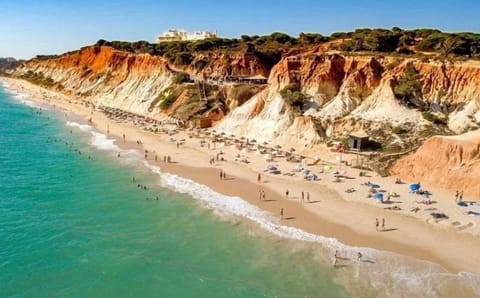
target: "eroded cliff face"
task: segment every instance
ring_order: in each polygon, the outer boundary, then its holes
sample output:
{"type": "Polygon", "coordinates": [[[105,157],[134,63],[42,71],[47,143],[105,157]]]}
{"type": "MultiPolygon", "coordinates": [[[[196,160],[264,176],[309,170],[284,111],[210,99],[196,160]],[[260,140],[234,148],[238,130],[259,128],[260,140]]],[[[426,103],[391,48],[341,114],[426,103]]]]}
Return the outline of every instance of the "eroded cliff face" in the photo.
{"type": "Polygon", "coordinates": [[[46,60],[31,60],[16,71],[21,75],[30,72],[40,73],[45,77],[51,78],[54,82],[58,83],[57,87],[60,91],[74,96],[78,96],[99,104],[116,107],[137,113],[146,114],[152,114],[148,110],[151,101],[157,97],[159,93],[171,84],[172,74],[165,60],[160,57],[154,57],[147,54],[132,54],[115,50],[108,47],[86,47],[77,52],[65,54],[58,58],[46,60]]]}
{"type": "Polygon", "coordinates": [[[465,195],[464,199],[472,198],[477,200],[480,199],[480,132],[479,130],[455,136],[437,136],[429,139],[413,154],[397,161],[391,169],[391,173],[409,181],[421,181],[430,183],[447,189],[456,190],[463,190],[465,195]]]}
{"type": "Polygon", "coordinates": [[[166,115],[189,120],[196,114],[214,119],[219,130],[263,141],[286,143],[300,150],[311,147],[328,138],[340,139],[350,131],[363,129],[377,136],[382,135],[384,144],[398,144],[404,148],[434,133],[452,133],[480,127],[480,62],[470,61],[453,63],[405,58],[362,55],[341,55],[327,52],[319,48],[284,57],[274,66],[254,54],[209,52],[197,53],[189,65],[182,67],[171,64],[161,56],[127,53],[103,46],[82,48],[79,52],[68,53],[54,59],[29,61],[15,71],[18,76],[31,72],[40,73],[54,81],[53,88],[104,105],[116,107],[137,113],[160,118],[166,115]],[[406,72],[407,65],[413,65],[417,71],[421,85],[421,95],[415,100],[422,106],[446,119],[448,125],[439,125],[425,118],[420,109],[410,107],[394,94],[395,87],[406,72]],[[178,71],[183,71],[200,80],[209,77],[229,75],[268,75],[268,85],[253,88],[243,84],[250,92],[237,88],[235,84],[203,86],[191,83],[175,84],[173,79],[178,71]],[[306,99],[299,105],[294,105],[279,94],[281,90],[294,82],[306,99]],[[169,108],[161,109],[161,104],[171,94],[175,95],[173,104],[169,108]],[[399,125],[409,132],[400,136],[391,132],[399,125]]]}
{"type": "Polygon", "coordinates": [[[211,52],[206,53],[201,53],[194,56],[192,62],[184,69],[189,73],[197,76],[201,78],[213,76],[214,77],[219,77],[227,75],[240,76],[251,76],[259,74],[268,77],[272,66],[266,61],[254,54],[248,53],[237,53],[227,54],[211,52]]]}
{"type": "Polygon", "coordinates": [[[395,97],[394,88],[400,78],[404,75],[408,64],[412,64],[418,72],[422,86],[421,98],[417,100],[433,111],[443,112],[452,117],[449,126],[458,132],[466,127],[460,123],[464,121],[474,126],[478,120],[478,105],[480,97],[480,61],[471,61],[460,63],[452,63],[390,57],[350,56],[315,54],[309,54],[304,56],[286,57],[272,69],[269,81],[271,90],[279,90],[291,83],[298,83],[306,94],[311,95],[312,105],[306,105],[306,114],[319,118],[334,118],[350,116],[371,121],[386,121],[399,124],[410,122],[426,124],[419,110],[409,108],[395,97]]]}

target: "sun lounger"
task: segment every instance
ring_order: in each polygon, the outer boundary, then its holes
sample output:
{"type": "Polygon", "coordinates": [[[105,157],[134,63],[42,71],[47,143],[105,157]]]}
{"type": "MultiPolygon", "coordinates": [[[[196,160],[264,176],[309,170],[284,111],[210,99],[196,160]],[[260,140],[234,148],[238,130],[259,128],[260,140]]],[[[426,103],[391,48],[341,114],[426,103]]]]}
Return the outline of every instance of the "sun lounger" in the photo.
{"type": "Polygon", "coordinates": [[[448,219],[449,217],[445,214],[443,213],[433,212],[429,214],[435,219],[448,219]]]}
{"type": "Polygon", "coordinates": [[[480,216],[480,212],[470,211],[469,211],[466,213],[470,216],[475,217],[480,216]]]}
{"type": "Polygon", "coordinates": [[[403,210],[398,206],[395,206],[391,207],[386,207],[383,209],[388,210],[393,210],[398,211],[403,210]]]}

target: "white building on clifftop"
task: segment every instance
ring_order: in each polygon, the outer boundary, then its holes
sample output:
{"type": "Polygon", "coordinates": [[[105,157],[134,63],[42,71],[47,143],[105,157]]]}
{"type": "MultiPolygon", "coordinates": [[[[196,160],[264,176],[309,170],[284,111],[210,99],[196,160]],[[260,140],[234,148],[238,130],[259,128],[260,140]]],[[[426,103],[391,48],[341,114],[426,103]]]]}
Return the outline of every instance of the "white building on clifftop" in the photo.
{"type": "Polygon", "coordinates": [[[211,38],[217,38],[217,31],[199,31],[189,32],[185,30],[181,29],[169,29],[157,37],[157,42],[180,41],[188,41],[201,40],[211,38]]]}

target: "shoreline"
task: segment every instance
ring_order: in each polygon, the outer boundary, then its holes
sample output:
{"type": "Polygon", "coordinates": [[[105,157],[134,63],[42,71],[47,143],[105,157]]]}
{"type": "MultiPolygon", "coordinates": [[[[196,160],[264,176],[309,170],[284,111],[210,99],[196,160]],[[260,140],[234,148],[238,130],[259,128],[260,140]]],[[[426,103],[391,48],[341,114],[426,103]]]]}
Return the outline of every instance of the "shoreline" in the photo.
{"type": "MultiPolygon", "coordinates": [[[[157,163],[150,155],[149,163],[160,166],[162,171],[178,175],[207,186],[213,190],[222,194],[238,197],[278,217],[280,208],[285,208],[285,217],[293,217],[287,220],[280,220],[282,224],[299,228],[307,232],[325,237],[332,237],[347,245],[365,247],[392,252],[439,264],[451,272],[467,271],[480,275],[480,263],[473,248],[479,246],[480,240],[477,235],[450,230],[443,226],[435,226],[412,217],[379,208],[370,204],[345,199],[343,193],[333,189],[324,181],[332,177],[321,176],[321,182],[309,182],[287,178],[283,176],[262,175],[268,182],[257,183],[256,179],[259,170],[246,165],[231,161],[234,149],[224,148],[228,162],[218,162],[213,166],[209,166],[208,160],[217,151],[195,148],[198,139],[191,140],[187,138],[186,144],[177,149],[175,144],[164,139],[169,137],[162,134],[154,135],[130,124],[118,123],[107,118],[103,113],[89,109],[69,102],[67,96],[18,80],[6,79],[12,88],[28,94],[33,101],[56,101],[51,103],[86,119],[93,116],[93,125],[97,130],[115,139],[118,146],[124,149],[134,149],[161,152],[160,156],[170,155],[176,163],[164,164],[161,157],[157,163]],[[376,232],[374,224],[375,218],[386,218],[386,229],[397,229],[387,232],[376,232]],[[315,203],[300,203],[299,194],[303,191],[310,192],[315,203]],[[259,187],[266,191],[268,201],[259,201],[258,196],[259,187]],[[233,180],[221,180],[217,177],[221,168],[233,180]],[[286,187],[293,196],[286,198],[283,193],[286,187]],[[121,136],[124,132],[129,142],[124,144],[121,136]],[[136,144],[134,140],[142,140],[142,146],[136,144]],[[107,134],[107,126],[111,132],[107,134]]],[[[346,182],[341,185],[344,189],[351,184],[346,182]]],[[[252,156],[252,164],[261,163],[254,160],[252,156]]],[[[353,182],[357,188],[360,181],[353,182]]]]}

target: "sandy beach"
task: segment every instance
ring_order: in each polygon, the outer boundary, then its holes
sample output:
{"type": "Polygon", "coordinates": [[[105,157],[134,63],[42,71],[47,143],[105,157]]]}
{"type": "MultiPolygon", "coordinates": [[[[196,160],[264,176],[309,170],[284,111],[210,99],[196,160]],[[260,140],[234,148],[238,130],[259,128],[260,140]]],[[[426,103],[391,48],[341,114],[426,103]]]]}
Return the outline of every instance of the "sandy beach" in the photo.
{"type": "MultiPolygon", "coordinates": [[[[21,80],[2,79],[10,88],[29,95],[31,99],[49,103],[81,116],[86,120],[92,117],[92,125],[98,130],[116,139],[116,144],[123,149],[137,149],[142,153],[148,150],[147,162],[160,167],[162,171],[179,175],[205,185],[222,194],[239,197],[271,213],[284,225],[296,227],[314,234],[335,238],[347,245],[357,247],[367,247],[396,253],[439,264],[451,272],[465,271],[480,274],[480,259],[476,248],[480,246],[480,217],[467,216],[465,208],[456,205],[455,193],[421,184],[423,189],[428,189],[432,194],[427,200],[416,194],[409,193],[409,185],[415,181],[405,181],[404,185],[395,183],[395,177],[383,178],[368,171],[366,176],[360,176],[359,170],[335,162],[335,153],[321,152],[323,162],[309,167],[305,161],[301,165],[318,176],[318,181],[306,181],[298,171],[292,176],[281,175],[294,169],[298,164],[289,162],[283,157],[275,157],[274,161],[266,162],[265,156],[255,151],[240,151],[233,146],[206,143],[200,147],[201,138],[191,137],[192,131],[177,130],[176,134],[153,133],[136,126],[131,122],[120,122],[110,119],[102,112],[83,105],[80,100],[50,91],[21,80]],[[392,197],[389,203],[382,204],[367,196],[370,191],[369,182],[377,185],[387,193],[397,193],[399,197],[392,197]],[[272,163],[282,171],[280,175],[271,174],[264,171],[272,163]],[[447,214],[448,219],[433,219],[431,212],[447,214]],[[385,221],[384,229],[376,230],[376,219],[385,221]],[[342,177],[338,183],[332,172],[339,171],[342,177]],[[173,163],[164,163],[163,156],[170,156],[173,163]],[[220,170],[226,172],[226,179],[219,179],[220,170]],[[221,150],[224,161],[215,159],[221,150]],[[261,190],[265,191],[265,199],[258,198],[261,190]],[[279,218],[282,207],[284,211],[283,219],[279,218]],[[356,190],[351,192],[344,192],[348,189],[356,190]],[[258,183],[258,173],[262,178],[258,183]],[[304,202],[300,199],[304,193],[304,202]]],[[[344,160],[351,160],[354,156],[344,156],[344,160]]],[[[474,200],[465,197],[463,201],[474,200]]]]}

